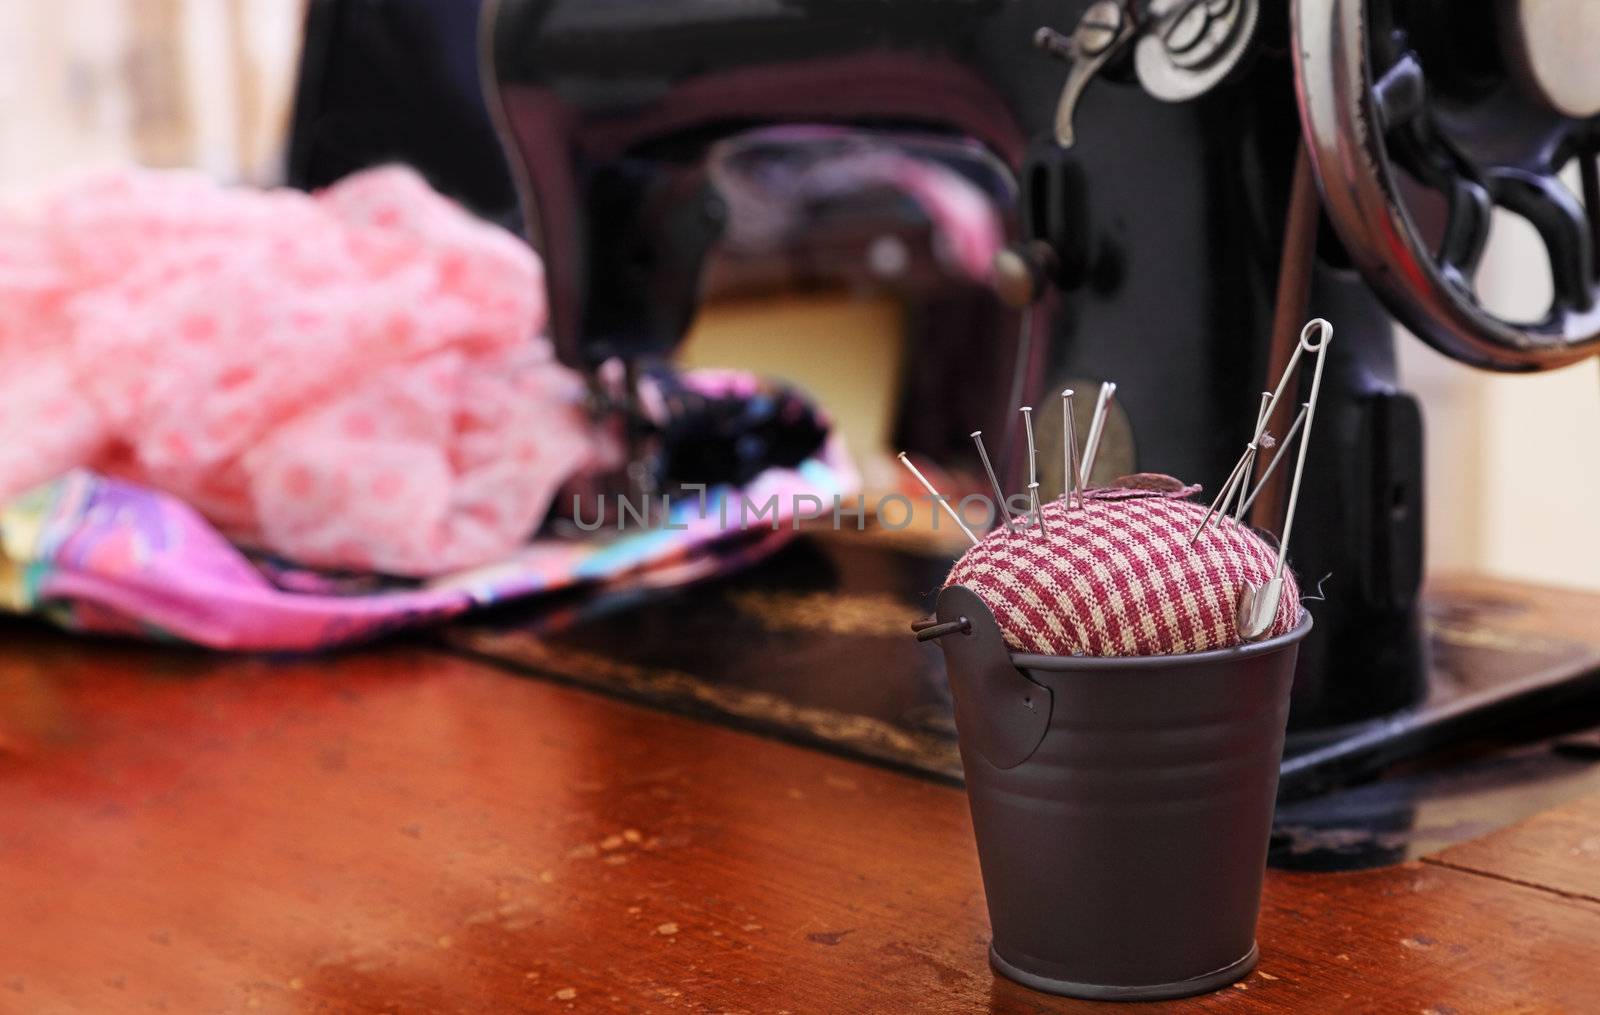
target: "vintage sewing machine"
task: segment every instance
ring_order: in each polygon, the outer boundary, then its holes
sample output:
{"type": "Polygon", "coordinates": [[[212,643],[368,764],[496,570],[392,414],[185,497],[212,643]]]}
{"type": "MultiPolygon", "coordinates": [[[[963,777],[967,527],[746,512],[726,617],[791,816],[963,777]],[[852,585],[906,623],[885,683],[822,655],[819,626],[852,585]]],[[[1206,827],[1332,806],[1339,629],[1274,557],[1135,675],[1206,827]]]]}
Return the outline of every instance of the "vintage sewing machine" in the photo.
{"type": "MultiPolygon", "coordinates": [[[[1396,383],[1393,322],[1456,359],[1487,369],[1537,372],[1600,352],[1595,260],[1600,234],[1585,207],[1600,207],[1600,66],[1588,56],[1582,3],[1419,0],[1098,0],[490,0],[483,14],[482,73],[518,188],[526,233],[545,258],[555,342],[564,361],[592,373],[612,359],[636,366],[675,355],[721,250],[772,216],[833,237],[803,273],[812,285],[878,286],[913,305],[897,391],[895,443],[939,461],[971,457],[970,430],[1008,434],[1000,468],[1018,478],[1013,407],[1073,384],[1118,381],[1117,408],[1097,475],[1156,470],[1215,485],[1228,472],[1264,383],[1306,315],[1329,317],[1338,328],[1291,559],[1309,586],[1331,574],[1296,680],[1287,780],[1369,765],[1462,732],[1587,679],[1594,660],[1577,660],[1475,683],[1431,667],[1417,593],[1423,576],[1422,411],[1396,383]],[[937,240],[938,224],[918,202],[881,184],[797,212],[778,184],[793,173],[879,152],[957,175],[986,199],[1006,234],[989,276],[919,285],[875,268],[870,237],[890,233],[937,240]],[[1507,322],[1482,308],[1471,284],[1496,205],[1531,222],[1549,252],[1554,299],[1538,321],[1507,322]],[[1582,203],[1556,178],[1576,159],[1582,203]]],[[[316,146],[301,140],[301,182],[316,182],[316,146]]],[[[768,234],[772,249],[808,243],[806,228],[768,234]]],[[[505,212],[499,183],[462,189],[505,212]]]]}

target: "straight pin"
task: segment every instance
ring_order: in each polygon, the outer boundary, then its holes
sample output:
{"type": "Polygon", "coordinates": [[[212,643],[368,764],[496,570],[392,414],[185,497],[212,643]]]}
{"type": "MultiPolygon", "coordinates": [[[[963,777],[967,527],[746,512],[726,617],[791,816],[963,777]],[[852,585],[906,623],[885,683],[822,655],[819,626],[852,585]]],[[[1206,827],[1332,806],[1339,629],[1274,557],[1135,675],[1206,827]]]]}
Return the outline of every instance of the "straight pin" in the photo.
{"type": "Polygon", "coordinates": [[[1032,407],[1024,406],[1019,410],[1023,415],[1026,433],[1029,471],[1029,479],[1030,485],[1035,484],[1037,480],[1037,471],[1036,450],[1031,416],[1032,407]]]}
{"type": "Polygon", "coordinates": [[[905,452],[901,452],[898,456],[901,463],[906,467],[935,502],[939,504],[967,537],[973,545],[977,545],[980,540],[963,521],[958,513],[948,500],[944,498],[911,462],[905,452]]]}
{"type": "Polygon", "coordinates": [[[1248,449],[1232,469],[1223,486],[1209,507],[1206,514],[1189,539],[1189,545],[1193,544],[1223,503],[1225,498],[1231,498],[1231,492],[1237,484],[1240,474],[1246,463],[1249,454],[1248,449]]]}
{"type": "Polygon", "coordinates": [[[1040,507],[1036,493],[1037,483],[1037,455],[1031,414],[1032,406],[1024,406],[1019,409],[1023,416],[1026,435],[1028,471],[1030,498],[1030,511],[1036,516],[1040,513],[1040,507]]]}
{"type": "Polygon", "coordinates": [[[1102,383],[1100,388],[1086,441],[1082,464],[1079,474],[1079,491],[1087,490],[1097,456],[1109,407],[1117,388],[1116,383],[1107,381],[1102,383]]]}
{"type": "Polygon", "coordinates": [[[1306,418],[1310,403],[1303,403],[1301,409],[1267,468],[1262,472],[1254,489],[1240,507],[1240,516],[1248,510],[1273,474],[1288,447],[1292,444],[1306,418]]]}
{"type": "Polygon", "coordinates": [[[1033,482],[1028,485],[1032,513],[1038,525],[1041,535],[1048,536],[1049,532],[1043,517],[1042,506],[1038,493],[1039,483],[1033,482]]]}
{"type": "Polygon", "coordinates": [[[1068,511],[1073,510],[1073,495],[1075,490],[1079,508],[1083,507],[1083,490],[1078,478],[1074,409],[1074,391],[1069,388],[1062,391],[1063,433],[1063,496],[1068,511]]]}
{"type": "Polygon", "coordinates": [[[1218,510],[1219,526],[1221,519],[1227,519],[1236,494],[1241,504],[1248,489],[1248,478],[1253,468],[1258,452],[1256,445],[1250,443],[1245,450],[1238,480],[1229,487],[1227,494],[1218,510]]]}
{"type": "MultiPolygon", "coordinates": [[[[1272,393],[1268,391],[1263,391],[1261,396],[1261,400],[1255,432],[1258,440],[1264,438],[1264,428],[1266,423],[1268,407],[1271,401],[1272,393]]],[[[1253,450],[1248,463],[1244,471],[1240,486],[1241,491],[1250,490],[1252,475],[1259,453],[1253,450]]],[[[1235,523],[1241,522],[1244,509],[1244,499],[1241,494],[1240,505],[1234,516],[1235,523]]],[[[1252,449],[1256,448],[1256,443],[1252,441],[1252,449]]]]}
{"type": "Polygon", "coordinates": [[[1004,494],[983,443],[980,431],[973,431],[970,435],[976,445],[977,451],[987,475],[1004,519],[1006,531],[1011,532],[1014,524],[1012,516],[1004,494]]]}

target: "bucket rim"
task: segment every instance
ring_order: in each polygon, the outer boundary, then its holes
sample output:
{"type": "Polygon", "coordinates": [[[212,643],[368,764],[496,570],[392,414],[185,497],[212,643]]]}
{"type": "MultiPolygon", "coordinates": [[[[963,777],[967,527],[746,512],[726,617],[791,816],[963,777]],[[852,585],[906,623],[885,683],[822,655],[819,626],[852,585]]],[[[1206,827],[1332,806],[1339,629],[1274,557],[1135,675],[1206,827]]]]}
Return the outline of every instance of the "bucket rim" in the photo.
{"type": "Polygon", "coordinates": [[[1169,669],[1176,665],[1201,664],[1232,661],[1276,652],[1289,647],[1303,639],[1313,626],[1310,612],[1302,607],[1297,625],[1289,631],[1266,640],[1197,652],[1134,656],[1070,656],[1024,653],[1010,653],[1012,665],[1024,670],[1057,671],[1076,671],[1169,669]]]}

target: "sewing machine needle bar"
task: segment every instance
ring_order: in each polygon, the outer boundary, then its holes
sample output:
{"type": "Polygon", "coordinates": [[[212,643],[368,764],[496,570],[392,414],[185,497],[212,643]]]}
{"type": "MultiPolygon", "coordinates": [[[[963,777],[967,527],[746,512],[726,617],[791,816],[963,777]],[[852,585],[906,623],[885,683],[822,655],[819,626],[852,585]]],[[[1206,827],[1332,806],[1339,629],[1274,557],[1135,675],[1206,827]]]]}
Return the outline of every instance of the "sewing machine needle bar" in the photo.
{"type": "Polygon", "coordinates": [[[1013,519],[1003,491],[981,438],[982,431],[974,431],[970,436],[974,441],[979,455],[997,501],[999,511],[1003,517],[1006,530],[1010,532],[1013,527],[1013,519]]]}
{"type": "Polygon", "coordinates": [[[1103,382],[1100,388],[1086,441],[1082,462],[1078,478],[1080,491],[1087,489],[1097,456],[1110,403],[1113,399],[1117,386],[1114,382],[1103,382]]]}
{"type": "Polygon", "coordinates": [[[897,456],[901,463],[906,467],[935,502],[939,504],[943,509],[973,544],[977,545],[980,540],[963,521],[958,512],[947,499],[943,498],[934,487],[910,461],[906,453],[902,452],[897,456]]]}

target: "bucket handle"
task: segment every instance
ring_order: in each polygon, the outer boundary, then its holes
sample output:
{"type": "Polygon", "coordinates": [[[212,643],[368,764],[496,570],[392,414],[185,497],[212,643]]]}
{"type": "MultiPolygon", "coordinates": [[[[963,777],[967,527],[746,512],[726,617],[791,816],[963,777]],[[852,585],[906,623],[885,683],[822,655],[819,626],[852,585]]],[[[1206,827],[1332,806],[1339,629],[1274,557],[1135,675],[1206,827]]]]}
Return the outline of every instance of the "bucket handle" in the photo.
{"type": "Polygon", "coordinates": [[[945,633],[938,639],[945,654],[947,671],[952,690],[958,735],[964,749],[976,752],[997,769],[1014,768],[1032,755],[1048,730],[1053,698],[1051,689],[1030,679],[1011,663],[1010,652],[989,609],[975,593],[960,584],[944,588],[938,596],[936,616],[945,633]]]}

